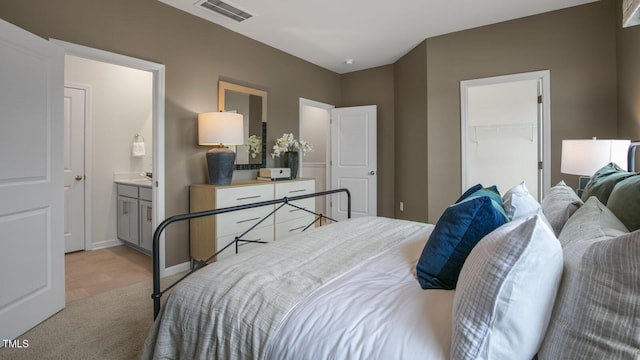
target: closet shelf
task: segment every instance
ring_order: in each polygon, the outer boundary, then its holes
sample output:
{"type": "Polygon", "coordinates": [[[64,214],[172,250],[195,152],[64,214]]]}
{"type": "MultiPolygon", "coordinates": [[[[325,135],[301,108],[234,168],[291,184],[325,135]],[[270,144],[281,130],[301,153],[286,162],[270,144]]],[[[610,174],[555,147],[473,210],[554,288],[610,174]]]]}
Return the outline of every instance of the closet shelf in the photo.
{"type": "Polygon", "coordinates": [[[501,124],[481,125],[470,125],[468,129],[473,129],[473,138],[469,140],[473,143],[478,143],[478,130],[494,130],[498,135],[501,130],[514,129],[530,129],[531,131],[530,141],[533,142],[535,138],[535,132],[537,128],[537,124],[531,122],[529,123],[505,123],[501,124]]]}

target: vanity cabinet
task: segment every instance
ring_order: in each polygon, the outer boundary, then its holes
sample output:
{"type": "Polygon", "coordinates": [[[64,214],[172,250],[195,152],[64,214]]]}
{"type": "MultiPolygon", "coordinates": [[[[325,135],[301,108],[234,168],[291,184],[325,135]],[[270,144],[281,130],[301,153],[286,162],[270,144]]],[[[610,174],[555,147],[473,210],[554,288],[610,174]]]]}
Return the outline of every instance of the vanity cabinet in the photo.
{"type": "MultiPolygon", "coordinates": [[[[274,182],[254,181],[221,186],[209,185],[191,185],[190,190],[190,212],[195,212],[241,205],[311,193],[315,192],[315,180],[301,179],[274,182]]],[[[235,255],[235,248],[234,239],[259,222],[266,216],[274,210],[274,205],[254,208],[190,220],[190,255],[192,260],[202,261],[207,259],[217,251],[230,244],[231,249],[227,249],[219,255],[218,259],[235,255]]],[[[269,242],[280,239],[302,230],[313,221],[314,215],[305,211],[286,206],[273,215],[257,225],[254,229],[244,236],[243,239],[269,242]]],[[[315,200],[311,198],[293,202],[298,206],[315,212],[315,200]]],[[[262,244],[238,242],[238,252],[262,244]]]]}
{"type": "Polygon", "coordinates": [[[152,189],[144,187],[139,187],[139,238],[139,246],[143,249],[151,253],[153,249],[153,226],[152,222],[153,220],[152,216],[153,212],[152,201],[152,189]]]}
{"type": "Polygon", "coordinates": [[[152,192],[150,188],[141,186],[123,184],[117,183],[117,237],[131,246],[146,253],[151,253],[152,249],[152,192]]]}

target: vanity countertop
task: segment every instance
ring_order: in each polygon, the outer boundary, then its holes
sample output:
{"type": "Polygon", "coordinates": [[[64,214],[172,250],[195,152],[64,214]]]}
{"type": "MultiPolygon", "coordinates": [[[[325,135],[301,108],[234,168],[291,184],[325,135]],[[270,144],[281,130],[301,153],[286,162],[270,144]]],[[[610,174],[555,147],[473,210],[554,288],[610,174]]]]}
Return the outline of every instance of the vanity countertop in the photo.
{"type": "Polygon", "coordinates": [[[135,186],[150,188],[152,187],[152,181],[148,179],[144,178],[137,178],[135,179],[122,179],[114,180],[115,183],[119,184],[135,186]]]}

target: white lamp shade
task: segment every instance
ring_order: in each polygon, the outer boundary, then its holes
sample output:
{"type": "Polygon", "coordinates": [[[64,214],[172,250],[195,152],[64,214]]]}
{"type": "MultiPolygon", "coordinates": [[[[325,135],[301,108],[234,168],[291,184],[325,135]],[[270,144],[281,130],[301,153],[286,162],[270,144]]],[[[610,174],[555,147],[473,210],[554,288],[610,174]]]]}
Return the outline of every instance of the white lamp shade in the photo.
{"type": "Polygon", "coordinates": [[[243,118],[242,114],[225,112],[208,112],[198,114],[198,136],[200,145],[238,145],[244,143],[243,134],[243,118]]]}
{"type": "Polygon", "coordinates": [[[626,171],[627,165],[627,156],[630,140],[611,140],[588,139],[584,140],[562,140],[561,165],[561,173],[585,176],[591,176],[599,169],[611,162],[615,163],[626,171]]]}

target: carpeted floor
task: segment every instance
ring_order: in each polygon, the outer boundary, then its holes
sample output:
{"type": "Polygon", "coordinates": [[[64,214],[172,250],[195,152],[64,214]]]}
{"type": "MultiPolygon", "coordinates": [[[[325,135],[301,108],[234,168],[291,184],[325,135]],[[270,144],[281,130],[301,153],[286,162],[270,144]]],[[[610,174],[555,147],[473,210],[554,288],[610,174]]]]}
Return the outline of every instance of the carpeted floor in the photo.
{"type": "MultiPolygon", "coordinates": [[[[67,360],[78,359],[138,359],[153,319],[153,307],[151,298],[152,284],[149,279],[126,287],[116,289],[68,304],[67,307],[17,339],[28,340],[28,348],[0,348],[0,359],[63,359],[67,360]]],[[[175,280],[179,276],[174,276],[166,279],[175,280]]],[[[166,299],[166,293],[162,300],[166,299]]]]}

